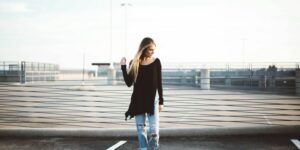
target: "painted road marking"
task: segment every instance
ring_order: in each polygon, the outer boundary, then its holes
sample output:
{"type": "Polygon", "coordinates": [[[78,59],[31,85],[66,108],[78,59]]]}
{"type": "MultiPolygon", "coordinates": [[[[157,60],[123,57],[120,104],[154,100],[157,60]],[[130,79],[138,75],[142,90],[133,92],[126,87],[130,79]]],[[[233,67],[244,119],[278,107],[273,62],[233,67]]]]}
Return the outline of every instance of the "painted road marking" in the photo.
{"type": "Polygon", "coordinates": [[[128,141],[119,141],[119,142],[107,149],[108,150],[115,150],[116,149],[127,142],[128,141]]]}
{"type": "Polygon", "coordinates": [[[267,122],[268,124],[272,124],[271,120],[270,122],[269,120],[265,115],[264,118],[267,122]]]}
{"type": "Polygon", "coordinates": [[[291,140],[296,146],[299,150],[300,150],[300,141],[297,139],[291,139],[291,140]]]}

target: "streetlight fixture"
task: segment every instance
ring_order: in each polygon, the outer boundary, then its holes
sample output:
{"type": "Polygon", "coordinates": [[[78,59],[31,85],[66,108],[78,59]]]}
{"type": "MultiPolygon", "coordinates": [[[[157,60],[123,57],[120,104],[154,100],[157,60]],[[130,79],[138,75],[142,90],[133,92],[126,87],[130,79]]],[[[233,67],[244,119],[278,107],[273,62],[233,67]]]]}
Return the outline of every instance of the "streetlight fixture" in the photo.
{"type": "Polygon", "coordinates": [[[108,81],[107,83],[110,85],[115,85],[117,83],[116,80],[116,71],[114,67],[112,55],[112,43],[113,45],[112,41],[113,37],[112,39],[112,0],[110,0],[110,65],[108,71],[108,78],[107,82],[108,81]]]}

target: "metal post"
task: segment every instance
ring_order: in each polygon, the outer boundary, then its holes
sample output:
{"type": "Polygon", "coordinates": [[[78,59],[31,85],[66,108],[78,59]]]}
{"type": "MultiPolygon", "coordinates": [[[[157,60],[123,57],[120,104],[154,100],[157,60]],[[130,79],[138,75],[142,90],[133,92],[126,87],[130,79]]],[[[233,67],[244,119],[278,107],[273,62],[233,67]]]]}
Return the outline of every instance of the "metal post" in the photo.
{"type": "Polygon", "coordinates": [[[113,69],[114,68],[113,63],[112,54],[113,56],[112,51],[112,44],[113,46],[112,39],[112,35],[113,37],[112,32],[112,0],[110,0],[110,68],[113,69]]]}
{"type": "Polygon", "coordinates": [[[44,64],[44,69],[43,74],[44,80],[42,81],[46,81],[47,80],[46,69],[46,64],[44,64]]]}
{"type": "Polygon", "coordinates": [[[25,68],[26,64],[25,61],[22,61],[21,64],[21,71],[20,78],[21,84],[25,84],[26,82],[26,75],[25,77],[26,73],[25,75],[26,69],[25,68]]]}
{"type": "Polygon", "coordinates": [[[225,77],[225,86],[227,87],[231,87],[231,79],[230,70],[230,66],[231,65],[227,64],[227,73],[225,77]]]}
{"type": "Polygon", "coordinates": [[[132,4],[131,3],[127,3],[126,0],[124,0],[124,2],[120,5],[124,7],[124,40],[125,52],[124,56],[125,54],[125,58],[127,55],[127,8],[128,6],[132,6],[132,4]]]}
{"type": "MultiPolygon", "coordinates": [[[[34,77],[36,74],[36,70],[35,63],[33,62],[29,63],[31,64],[31,69],[33,70],[30,70],[31,74],[31,81],[32,83],[35,79],[35,77],[34,77]]],[[[27,70],[27,72],[28,72],[28,71],[27,70]]]]}
{"type": "Polygon", "coordinates": [[[125,57],[127,57],[127,3],[125,3],[124,10],[125,10],[124,15],[125,13],[124,20],[124,39],[125,53],[125,57]]]}
{"type": "Polygon", "coordinates": [[[85,51],[83,54],[83,69],[82,73],[83,71],[82,76],[82,85],[84,85],[84,82],[85,78],[84,80],[85,68],[85,51]]]}
{"type": "Polygon", "coordinates": [[[225,77],[225,86],[227,87],[231,87],[231,78],[230,74],[227,74],[225,77]]]}
{"type": "Polygon", "coordinates": [[[109,68],[108,71],[108,76],[107,80],[108,78],[107,82],[108,80],[108,85],[116,85],[117,84],[116,77],[116,70],[113,68],[109,68]]]}
{"type": "Polygon", "coordinates": [[[296,95],[300,96],[300,70],[298,67],[295,71],[296,73],[296,78],[295,76],[296,80],[295,78],[296,86],[296,95]]]}
{"type": "Polygon", "coordinates": [[[243,64],[244,66],[246,61],[245,58],[245,52],[246,42],[247,38],[241,38],[242,42],[242,54],[243,64]]]}
{"type": "Polygon", "coordinates": [[[5,62],[3,62],[3,66],[4,76],[6,76],[5,66],[5,62]]]}

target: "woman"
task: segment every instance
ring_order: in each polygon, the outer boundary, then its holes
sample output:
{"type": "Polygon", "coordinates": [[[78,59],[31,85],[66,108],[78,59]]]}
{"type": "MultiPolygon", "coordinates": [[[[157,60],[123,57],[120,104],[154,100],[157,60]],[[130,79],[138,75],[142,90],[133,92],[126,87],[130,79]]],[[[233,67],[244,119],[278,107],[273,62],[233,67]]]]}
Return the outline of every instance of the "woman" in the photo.
{"type": "Polygon", "coordinates": [[[123,57],[121,60],[121,66],[124,79],[127,86],[129,87],[133,84],[134,86],[130,104],[128,110],[125,114],[125,120],[127,120],[128,115],[131,118],[135,117],[136,124],[139,144],[141,150],[147,150],[147,148],[155,149],[158,148],[159,142],[159,113],[163,108],[163,94],[161,72],[161,63],[159,59],[152,57],[156,45],[152,39],[146,36],[142,41],[136,54],[134,58],[129,65],[129,70],[127,71],[126,63],[126,59],[123,57]],[[147,134],[146,127],[146,117],[148,117],[149,125],[149,130],[147,134]],[[155,99],[157,91],[159,96],[158,100],[155,99]]]}

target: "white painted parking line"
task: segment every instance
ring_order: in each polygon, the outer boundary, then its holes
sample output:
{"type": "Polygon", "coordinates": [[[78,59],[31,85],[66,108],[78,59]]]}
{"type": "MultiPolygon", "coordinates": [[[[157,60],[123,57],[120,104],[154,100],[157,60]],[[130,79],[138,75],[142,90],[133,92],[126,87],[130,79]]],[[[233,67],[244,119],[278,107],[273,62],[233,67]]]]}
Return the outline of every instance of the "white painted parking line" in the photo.
{"type": "Polygon", "coordinates": [[[107,149],[108,150],[115,150],[116,149],[127,142],[128,141],[119,141],[119,142],[107,149]]]}
{"type": "Polygon", "coordinates": [[[297,139],[291,139],[291,140],[296,146],[299,150],[300,150],[300,141],[297,139]]]}
{"type": "Polygon", "coordinates": [[[272,123],[265,115],[264,118],[267,122],[268,124],[272,124],[272,123]]]}

